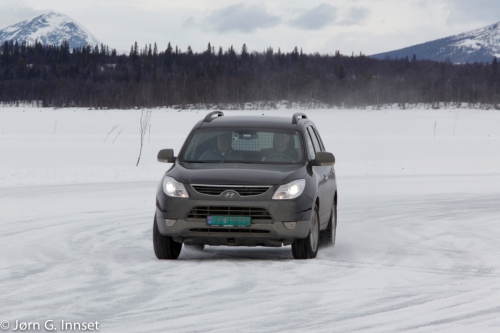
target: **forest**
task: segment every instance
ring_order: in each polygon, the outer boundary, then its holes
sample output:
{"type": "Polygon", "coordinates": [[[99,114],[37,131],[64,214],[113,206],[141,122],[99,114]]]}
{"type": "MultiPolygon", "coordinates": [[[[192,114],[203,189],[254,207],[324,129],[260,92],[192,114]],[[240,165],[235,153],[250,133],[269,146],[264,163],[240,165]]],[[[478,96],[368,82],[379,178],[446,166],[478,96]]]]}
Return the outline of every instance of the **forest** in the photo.
{"type": "Polygon", "coordinates": [[[378,106],[397,103],[404,108],[415,103],[437,108],[443,104],[472,103],[497,108],[500,102],[500,74],[496,57],[489,63],[454,64],[448,61],[440,62],[411,58],[377,60],[362,54],[341,55],[338,50],[331,54],[306,54],[296,47],[291,51],[276,50],[270,47],[261,52],[249,51],[244,43],[241,48],[217,49],[209,43],[205,51],[196,53],[189,46],[185,51],[168,43],[166,50],[158,50],[156,43],[139,47],[137,42],[132,45],[129,54],[119,54],[105,45],[88,46],[70,50],[67,41],[58,46],[45,46],[38,42],[31,45],[14,41],[7,41],[0,45],[0,103],[11,104],[27,103],[45,107],[131,108],[171,107],[182,108],[194,105],[199,108],[244,108],[249,102],[270,108],[297,103],[310,107],[355,107],[378,106]]]}

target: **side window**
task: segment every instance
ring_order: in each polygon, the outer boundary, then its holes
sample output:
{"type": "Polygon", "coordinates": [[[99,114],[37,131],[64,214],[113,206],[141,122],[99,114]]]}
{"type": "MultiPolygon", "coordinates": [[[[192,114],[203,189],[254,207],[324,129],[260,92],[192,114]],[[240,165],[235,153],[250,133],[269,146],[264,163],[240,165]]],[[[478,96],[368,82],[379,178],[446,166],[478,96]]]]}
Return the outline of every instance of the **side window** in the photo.
{"type": "Polygon", "coordinates": [[[311,127],[313,126],[309,126],[307,129],[312,141],[314,148],[315,153],[323,151],[321,149],[321,146],[317,138],[313,128],[311,127]]]}
{"type": "Polygon", "coordinates": [[[309,160],[311,160],[315,159],[315,152],[312,141],[310,137],[309,133],[306,129],[306,133],[307,148],[308,152],[309,160]]]}
{"type": "Polygon", "coordinates": [[[321,147],[321,151],[326,151],[326,150],[320,135],[317,129],[313,128],[314,132],[316,135],[318,140],[321,147]]]}

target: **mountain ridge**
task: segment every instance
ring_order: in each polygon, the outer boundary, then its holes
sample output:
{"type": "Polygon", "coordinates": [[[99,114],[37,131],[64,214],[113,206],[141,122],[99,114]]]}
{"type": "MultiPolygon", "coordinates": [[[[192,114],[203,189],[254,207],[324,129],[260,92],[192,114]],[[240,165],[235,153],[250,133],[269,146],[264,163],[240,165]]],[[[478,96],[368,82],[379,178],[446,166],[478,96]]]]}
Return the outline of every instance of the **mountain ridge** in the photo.
{"type": "Polygon", "coordinates": [[[36,39],[44,45],[60,45],[64,40],[68,41],[70,48],[82,47],[88,45],[99,45],[100,43],[87,29],[66,15],[53,12],[40,15],[30,20],[26,20],[7,27],[0,30],[0,42],[13,40],[21,43],[25,41],[29,44],[34,44],[36,39]]]}
{"type": "Polygon", "coordinates": [[[411,58],[415,55],[417,59],[433,60],[438,61],[450,61],[454,63],[491,62],[494,57],[500,57],[500,21],[491,25],[481,28],[451,36],[391,51],[370,55],[370,57],[378,59],[395,58],[411,58]]]}

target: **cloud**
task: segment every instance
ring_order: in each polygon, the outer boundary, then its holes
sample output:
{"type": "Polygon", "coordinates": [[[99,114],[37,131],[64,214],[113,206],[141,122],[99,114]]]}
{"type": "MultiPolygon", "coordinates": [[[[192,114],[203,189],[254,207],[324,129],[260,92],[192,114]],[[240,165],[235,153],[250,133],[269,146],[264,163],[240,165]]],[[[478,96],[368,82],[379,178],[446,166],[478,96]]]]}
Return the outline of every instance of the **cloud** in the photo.
{"type": "Polygon", "coordinates": [[[246,6],[243,4],[236,4],[215,11],[204,21],[217,32],[222,33],[233,31],[248,33],[253,32],[258,29],[274,27],[281,22],[281,18],[267,13],[265,9],[261,6],[246,6]]]}
{"type": "Polygon", "coordinates": [[[336,16],[337,12],[336,8],[330,5],[323,3],[316,7],[309,10],[304,11],[296,18],[290,22],[291,26],[300,28],[308,30],[318,30],[330,24],[334,23],[336,16]]]}
{"type": "Polygon", "coordinates": [[[182,26],[182,27],[186,28],[189,28],[195,25],[194,20],[195,19],[191,16],[189,17],[183,21],[182,26]]]}
{"type": "Polygon", "coordinates": [[[450,24],[460,24],[472,21],[480,21],[486,24],[495,23],[500,20],[500,1],[496,0],[445,0],[450,9],[450,13],[446,21],[450,24]]]}
{"type": "Polygon", "coordinates": [[[347,17],[338,24],[345,25],[354,25],[359,23],[365,19],[368,15],[369,14],[369,10],[365,8],[351,8],[347,15],[347,17]]]}
{"type": "Polygon", "coordinates": [[[45,12],[31,9],[21,4],[17,4],[13,1],[7,0],[3,0],[0,4],[0,29],[4,28],[11,25],[18,23],[25,20],[32,19],[37,16],[45,12]]]}

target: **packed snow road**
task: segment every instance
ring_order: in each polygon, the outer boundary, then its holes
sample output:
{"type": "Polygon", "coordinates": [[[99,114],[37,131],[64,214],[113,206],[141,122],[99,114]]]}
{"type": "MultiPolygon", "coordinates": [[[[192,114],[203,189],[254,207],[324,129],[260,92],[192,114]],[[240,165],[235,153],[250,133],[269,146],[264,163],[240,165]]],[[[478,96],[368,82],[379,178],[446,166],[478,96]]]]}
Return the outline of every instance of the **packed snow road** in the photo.
{"type": "MultiPolygon", "coordinates": [[[[60,332],[59,322],[99,322],[100,332],[350,332],[354,331],[377,332],[409,331],[420,332],[500,332],[500,111],[472,109],[414,110],[304,110],[317,125],[328,150],[335,154],[339,194],[337,243],[334,248],[321,248],[315,260],[293,260],[290,248],[244,248],[208,247],[202,252],[183,250],[178,261],[157,261],[151,244],[156,187],[167,165],[155,162],[158,150],[172,147],[177,154],[189,130],[207,111],[154,110],[138,167],[140,110],[0,108],[0,329],[6,320],[11,333],[16,321],[42,324],[52,319],[60,332]]],[[[290,116],[298,110],[223,111],[228,116],[247,114],[290,116]]]]}
{"type": "MultiPolygon", "coordinates": [[[[321,248],[317,259],[297,261],[292,258],[290,247],[272,249],[211,247],[202,252],[183,251],[178,261],[160,261],[155,258],[152,247],[152,231],[155,182],[67,185],[0,188],[2,211],[0,243],[2,247],[1,266],[1,319],[42,322],[48,319],[81,322],[99,321],[102,332],[205,331],[303,332],[308,331],[323,332],[365,330],[373,332],[384,332],[402,330],[464,332],[479,329],[494,331],[500,328],[500,244],[497,239],[500,232],[500,193],[374,195],[361,195],[361,188],[378,188],[379,179],[367,177],[342,179],[338,183],[359,193],[340,197],[338,240],[335,248],[321,248]]],[[[393,188],[404,184],[409,179],[386,179],[386,185],[393,188]]],[[[459,176],[451,179],[437,178],[429,181],[444,184],[463,181],[459,176]]],[[[490,182],[500,184],[498,177],[488,177],[490,182]]],[[[482,182],[481,176],[468,181],[482,182]]]]}

